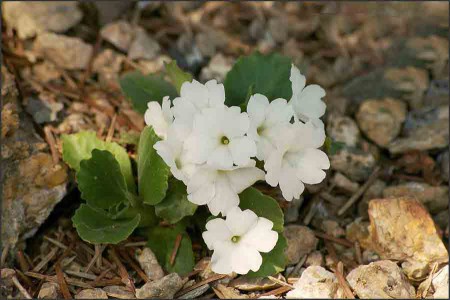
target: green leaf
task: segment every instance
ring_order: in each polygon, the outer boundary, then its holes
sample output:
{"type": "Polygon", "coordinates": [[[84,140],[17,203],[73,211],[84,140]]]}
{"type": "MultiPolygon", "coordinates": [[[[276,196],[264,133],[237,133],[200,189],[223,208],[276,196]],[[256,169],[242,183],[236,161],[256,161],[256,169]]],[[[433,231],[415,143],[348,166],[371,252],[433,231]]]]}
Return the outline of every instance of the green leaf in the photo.
{"type": "Polygon", "coordinates": [[[94,149],[92,152],[92,158],[80,162],[80,169],[77,175],[78,186],[81,192],[81,198],[87,201],[90,206],[105,209],[107,209],[122,202],[127,202],[128,197],[126,184],[117,161],[109,151],[94,149]]]}
{"type": "Polygon", "coordinates": [[[335,141],[329,137],[326,137],[324,144],[324,147],[327,154],[332,155],[339,153],[345,146],[345,143],[341,142],[335,141]]]}
{"type": "Polygon", "coordinates": [[[120,216],[121,220],[123,218],[133,218],[135,215],[140,214],[141,218],[138,227],[145,227],[154,226],[158,223],[158,219],[155,213],[155,209],[154,206],[147,205],[139,203],[135,206],[128,206],[124,212],[120,216]]]}
{"type": "Polygon", "coordinates": [[[132,103],[135,110],[142,114],[144,114],[147,108],[147,103],[150,101],[156,101],[160,103],[162,102],[163,97],[168,96],[171,98],[177,97],[177,92],[174,86],[168,82],[160,75],[155,74],[145,75],[137,71],[125,73],[120,79],[119,83],[124,94],[132,103]]]}
{"type": "Polygon", "coordinates": [[[179,95],[180,93],[181,87],[183,83],[187,81],[191,82],[193,78],[193,76],[189,73],[185,72],[179,68],[175,60],[173,60],[169,63],[164,64],[166,71],[167,74],[171,80],[171,81],[174,85],[178,93],[179,95]]]}
{"type": "Polygon", "coordinates": [[[140,221],[140,216],[138,213],[134,218],[118,219],[113,219],[104,211],[95,209],[85,204],[81,204],[72,219],[73,224],[82,240],[94,244],[107,243],[116,244],[126,239],[138,225],[140,221]]]}
{"type": "Polygon", "coordinates": [[[240,199],[239,207],[243,210],[248,209],[252,210],[257,216],[267,218],[273,222],[273,230],[279,232],[283,232],[284,219],[283,212],[279,206],[278,202],[271,197],[263,194],[255,188],[251,187],[245,190],[239,195],[240,199]]]}
{"type": "Polygon", "coordinates": [[[109,151],[113,154],[119,165],[122,173],[125,179],[130,192],[135,192],[136,187],[135,186],[134,178],[132,173],[131,162],[126,150],[118,144],[113,142],[106,142],[97,138],[95,131],[81,131],[80,133],[67,135],[63,134],[61,137],[63,144],[63,154],[62,152],[63,159],[69,166],[78,172],[80,168],[80,161],[91,158],[92,150],[96,149],[109,151]]]}
{"type": "Polygon", "coordinates": [[[292,89],[290,79],[291,59],[277,54],[263,55],[259,53],[255,53],[239,59],[228,73],[224,82],[226,97],[225,103],[229,106],[238,106],[245,102],[247,94],[253,84],[252,92],[265,95],[270,101],[279,98],[290,99],[292,95],[292,89]]]}
{"type": "Polygon", "coordinates": [[[261,253],[263,260],[263,262],[260,268],[257,272],[250,271],[246,276],[250,277],[264,277],[274,275],[284,270],[287,263],[287,260],[285,254],[285,250],[287,246],[287,242],[284,236],[280,232],[279,234],[278,241],[274,248],[268,253],[261,253]]]}
{"type": "Polygon", "coordinates": [[[152,127],[145,127],[141,134],[138,150],[138,171],[139,193],[145,204],[155,205],[164,199],[168,186],[168,179],[170,170],[161,157],[157,153],[153,146],[156,142],[160,140],[155,133],[152,127]]]}
{"type": "Polygon", "coordinates": [[[175,179],[170,180],[170,181],[168,190],[166,196],[162,202],[158,203],[155,207],[155,211],[157,216],[166,220],[171,224],[175,224],[186,216],[193,216],[198,206],[187,200],[187,192],[186,187],[183,182],[175,179]]]}
{"type": "Polygon", "coordinates": [[[174,227],[156,227],[151,229],[148,238],[148,246],[155,254],[159,262],[167,272],[175,272],[182,276],[191,272],[194,266],[194,257],[191,240],[182,226],[176,226],[174,227]],[[174,249],[176,240],[179,233],[182,237],[181,242],[176,255],[173,266],[170,263],[170,258],[174,249]]]}

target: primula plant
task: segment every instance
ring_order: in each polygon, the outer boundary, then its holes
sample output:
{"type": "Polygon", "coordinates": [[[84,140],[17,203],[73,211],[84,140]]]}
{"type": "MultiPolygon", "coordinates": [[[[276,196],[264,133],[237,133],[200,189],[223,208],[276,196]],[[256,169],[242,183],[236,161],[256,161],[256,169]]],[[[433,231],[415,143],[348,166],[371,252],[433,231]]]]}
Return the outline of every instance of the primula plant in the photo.
{"type": "Polygon", "coordinates": [[[131,101],[135,109],[144,115],[146,126],[140,135],[136,162],[132,163],[125,149],[118,144],[99,140],[94,132],[83,132],[63,137],[63,158],[75,171],[82,198],[86,201],[75,213],[73,222],[81,238],[91,243],[118,243],[126,239],[137,229],[148,237],[148,244],[166,270],[186,274],[192,270],[194,259],[190,237],[185,230],[196,227],[201,230],[205,246],[212,251],[211,267],[214,272],[222,274],[236,273],[251,276],[268,276],[284,270],[286,241],[283,235],[283,213],[277,201],[252,186],[257,182],[264,182],[273,187],[279,186],[285,201],[297,200],[303,192],[306,184],[317,184],[323,180],[330,165],[328,157],[320,148],[325,142],[324,123],[319,119],[325,114],[324,91],[319,85],[306,85],[306,79],[289,59],[275,54],[266,56],[257,53],[238,60],[222,84],[213,79],[203,84],[178,68],[175,62],[166,65],[165,76],[152,74],[145,76],[136,72],[125,74],[120,81],[124,93],[131,101]],[[175,262],[169,262],[176,239],[182,236],[175,262]],[[197,206],[205,206],[210,215],[206,217],[197,210],[197,206]]]}

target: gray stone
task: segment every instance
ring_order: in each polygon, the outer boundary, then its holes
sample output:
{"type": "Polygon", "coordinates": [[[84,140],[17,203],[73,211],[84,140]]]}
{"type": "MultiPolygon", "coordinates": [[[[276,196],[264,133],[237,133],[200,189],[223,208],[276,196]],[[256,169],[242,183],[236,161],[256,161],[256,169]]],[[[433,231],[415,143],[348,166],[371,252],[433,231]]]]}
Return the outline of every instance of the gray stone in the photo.
{"type": "Polygon", "coordinates": [[[91,289],[87,289],[81,290],[76,296],[75,294],[75,299],[108,299],[107,293],[103,290],[99,288],[95,288],[91,289]]]}
{"type": "Polygon", "coordinates": [[[408,182],[406,183],[388,187],[383,191],[383,197],[405,197],[413,199],[416,199],[428,208],[431,214],[439,212],[448,208],[449,196],[448,186],[432,186],[426,183],[418,182],[408,182]]]}
{"type": "Polygon", "coordinates": [[[146,31],[138,26],[135,31],[135,35],[133,40],[129,48],[128,53],[128,58],[132,60],[137,59],[146,59],[150,60],[154,58],[158,55],[161,50],[161,48],[157,41],[150,37],[146,31]]]}
{"type": "Polygon", "coordinates": [[[158,280],[154,281],[148,282],[140,288],[136,290],[136,297],[139,299],[154,298],[171,299],[174,297],[175,293],[179,291],[183,286],[185,282],[181,279],[179,275],[175,273],[172,273],[158,280]]]}
{"type": "Polygon", "coordinates": [[[318,243],[318,239],[315,236],[313,231],[306,226],[296,225],[289,225],[285,227],[285,228],[283,233],[287,240],[287,247],[285,253],[289,264],[297,264],[303,256],[307,254],[316,249],[318,243]]]}
{"type": "Polygon", "coordinates": [[[386,98],[381,100],[367,100],[362,103],[356,115],[356,119],[361,130],[371,140],[381,147],[386,147],[400,133],[402,124],[405,120],[407,111],[406,106],[402,101],[390,98],[386,98]]]}
{"type": "Polygon", "coordinates": [[[341,116],[336,114],[331,114],[328,116],[327,129],[327,135],[331,138],[336,142],[340,142],[345,144],[350,147],[355,147],[358,143],[360,139],[360,132],[358,127],[354,120],[349,117],[345,116],[341,116]]]}
{"type": "Polygon", "coordinates": [[[318,266],[309,266],[302,274],[299,280],[293,284],[294,288],[286,294],[286,299],[331,299],[344,298],[344,293],[337,280],[336,276],[322,267],[318,266]]]}
{"type": "Polygon", "coordinates": [[[440,164],[441,174],[442,178],[446,181],[449,181],[449,169],[450,165],[449,158],[449,151],[446,151],[440,155],[438,159],[438,161],[440,164]]]}
{"type": "Polygon", "coordinates": [[[39,56],[49,60],[62,68],[71,70],[80,69],[85,69],[87,66],[92,55],[93,49],[92,45],[87,44],[82,40],[78,38],[50,33],[39,34],[34,43],[34,52],[39,56]]]}
{"type": "Polygon", "coordinates": [[[2,177],[3,188],[2,193],[2,230],[1,235],[2,247],[9,246],[11,256],[16,253],[16,246],[24,247],[24,243],[18,244],[35,233],[39,227],[46,219],[54,207],[66,194],[67,170],[63,163],[54,163],[48,149],[47,145],[36,133],[31,119],[22,111],[18,97],[18,93],[12,76],[2,66],[2,87],[1,91],[3,103],[1,116],[2,120],[2,177]]]}
{"type": "Polygon", "coordinates": [[[211,59],[207,66],[202,69],[200,76],[200,80],[205,81],[205,82],[212,79],[216,79],[219,82],[223,82],[227,73],[231,70],[234,60],[233,58],[223,56],[220,52],[211,59]]]}
{"type": "Polygon", "coordinates": [[[107,286],[103,288],[103,289],[109,297],[121,299],[133,299],[136,297],[135,296],[132,292],[128,291],[125,287],[121,286],[107,286]]]}
{"type": "Polygon", "coordinates": [[[272,37],[274,41],[278,43],[282,43],[286,41],[288,37],[288,25],[287,20],[286,20],[282,18],[271,18],[268,22],[268,30],[272,37]]]}
{"type": "Polygon", "coordinates": [[[339,172],[336,172],[334,176],[333,176],[331,180],[336,186],[336,187],[344,190],[350,193],[355,193],[358,189],[360,185],[356,182],[354,182],[347,178],[346,176],[339,172]]]}
{"type": "Polygon", "coordinates": [[[313,266],[324,266],[324,259],[323,254],[319,251],[314,251],[309,254],[308,255],[306,259],[305,264],[306,267],[313,266]]]}
{"type": "Polygon", "coordinates": [[[164,276],[164,272],[160,265],[159,264],[155,255],[151,250],[151,249],[146,247],[141,250],[139,248],[136,252],[136,259],[141,267],[149,278],[151,280],[156,280],[160,279],[164,276]]]}
{"type": "Polygon", "coordinates": [[[57,283],[53,282],[44,282],[42,285],[38,295],[39,300],[40,299],[54,299],[58,298],[58,294],[59,286],[57,283]]]}
{"type": "Polygon", "coordinates": [[[204,284],[193,290],[188,292],[185,294],[179,297],[179,299],[193,299],[198,297],[202,295],[208,291],[210,287],[210,285],[208,284],[204,284]]]}
{"type": "Polygon", "coordinates": [[[122,51],[127,52],[130,47],[132,42],[134,38],[134,32],[133,28],[130,23],[121,20],[108,24],[101,29],[100,33],[103,39],[109,42],[122,51]]]}
{"type": "MultiPolygon", "coordinates": [[[[276,287],[277,285],[278,284],[271,280],[266,277],[253,277],[241,276],[229,282],[229,286],[240,290],[247,291],[254,291],[272,289],[276,287]]],[[[273,276],[282,281],[284,280],[283,276],[281,274],[277,274],[279,275],[273,276]]]]}
{"type": "Polygon", "coordinates": [[[361,182],[366,180],[370,175],[375,167],[376,163],[376,159],[373,153],[357,148],[343,147],[345,148],[341,149],[336,153],[330,155],[331,168],[336,171],[338,171],[349,177],[351,180],[361,182]]]}
{"type": "Polygon", "coordinates": [[[3,16],[8,27],[16,29],[19,38],[24,39],[32,37],[39,33],[49,31],[61,33],[66,31],[78,23],[82,18],[82,13],[78,6],[78,2],[55,1],[50,2],[6,2],[2,4],[3,12],[3,16]]]}
{"type": "Polygon", "coordinates": [[[359,298],[364,299],[389,298],[400,299],[410,299],[415,298],[415,290],[396,263],[388,260],[384,260],[371,263],[368,265],[362,265],[354,269],[348,274],[346,278],[350,286],[356,293],[359,298]]]}

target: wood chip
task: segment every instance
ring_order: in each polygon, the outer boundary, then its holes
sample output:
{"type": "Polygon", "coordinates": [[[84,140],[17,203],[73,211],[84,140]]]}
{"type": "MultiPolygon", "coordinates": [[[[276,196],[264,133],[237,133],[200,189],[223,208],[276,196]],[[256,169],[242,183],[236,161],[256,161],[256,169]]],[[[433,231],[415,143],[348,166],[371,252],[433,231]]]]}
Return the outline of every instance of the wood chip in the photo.
{"type": "Polygon", "coordinates": [[[28,299],[32,299],[32,298],[28,292],[21,284],[18,280],[16,276],[13,276],[12,279],[13,284],[16,286],[23,296],[28,299]]]}
{"type": "Polygon", "coordinates": [[[355,299],[355,298],[344,276],[343,271],[343,265],[341,261],[339,261],[335,270],[335,274],[339,283],[343,290],[347,299],[355,299]]]}

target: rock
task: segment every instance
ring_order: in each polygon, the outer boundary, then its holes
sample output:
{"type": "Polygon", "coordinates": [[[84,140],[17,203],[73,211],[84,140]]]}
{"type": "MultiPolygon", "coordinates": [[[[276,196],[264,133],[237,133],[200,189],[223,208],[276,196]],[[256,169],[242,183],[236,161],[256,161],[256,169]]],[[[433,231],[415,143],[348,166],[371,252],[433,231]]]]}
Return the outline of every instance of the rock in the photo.
{"type": "Polygon", "coordinates": [[[329,220],[323,220],[321,223],[321,229],[326,233],[331,236],[339,238],[345,235],[345,233],[344,229],[340,227],[338,222],[337,221],[328,219],[329,220]]]}
{"type": "Polygon", "coordinates": [[[200,80],[205,81],[205,82],[212,79],[216,79],[219,82],[223,82],[227,73],[231,70],[234,60],[233,58],[224,56],[220,53],[214,55],[206,67],[203,68],[200,75],[200,80]]]}
{"type": "Polygon", "coordinates": [[[308,254],[307,258],[305,262],[305,266],[307,267],[312,266],[324,266],[324,259],[323,254],[319,251],[314,251],[309,254],[308,254]]]}
{"type": "Polygon", "coordinates": [[[356,115],[356,119],[360,128],[367,136],[371,140],[381,147],[386,147],[391,141],[395,139],[400,132],[402,123],[403,123],[406,117],[406,106],[402,101],[390,98],[386,98],[382,100],[367,100],[362,103],[356,115]]]}
{"type": "Polygon", "coordinates": [[[293,284],[295,289],[290,291],[286,294],[286,299],[305,299],[312,298],[329,299],[344,298],[344,293],[337,280],[336,276],[322,267],[318,266],[309,266],[302,274],[299,280],[293,284]]]}
{"type": "MultiPolygon", "coordinates": [[[[99,21],[100,25],[104,25],[111,22],[115,20],[127,10],[133,3],[129,2],[106,1],[98,1],[92,3],[96,6],[98,13],[99,21]]],[[[141,3],[143,2],[137,2],[139,3],[137,4],[141,3]]]]}
{"type": "Polygon", "coordinates": [[[445,210],[434,215],[433,218],[434,221],[439,228],[444,231],[449,227],[449,219],[448,212],[449,211],[445,210]]]}
{"type": "Polygon", "coordinates": [[[282,18],[271,18],[268,22],[268,30],[274,41],[278,43],[282,43],[286,41],[288,37],[288,25],[287,20],[286,20],[282,18]]]}
{"type": "Polygon", "coordinates": [[[449,114],[448,105],[442,105],[435,108],[424,108],[420,110],[409,112],[402,131],[402,137],[395,140],[389,146],[389,151],[393,154],[402,153],[415,150],[422,151],[445,148],[448,147],[449,141],[448,137],[449,127],[449,114]]]}
{"type": "Polygon", "coordinates": [[[101,37],[112,44],[120,50],[126,53],[130,47],[134,37],[134,32],[133,28],[130,23],[121,20],[111,23],[110,23],[103,27],[100,32],[101,37]]]}
{"type": "Polygon", "coordinates": [[[411,299],[415,298],[415,289],[409,282],[396,263],[388,260],[384,260],[375,262],[366,265],[362,265],[351,271],[346,278],[350,286],[355,292],[360,299],[374,299],[378,298],[401,299],[411,299]]]}
{"type": "Polygon", "coordinates": [[[358,241],[362,248],[369,249],[371,248],[371,242],[372,244],[369,228],[370,223],[365,221],[360,217],[355,220],[346,226],[346,239],[352,242],[358,241]]]}
{"type": "Polygon", "coordinates": [[[186,33],[181,34],[172,48],[169,48],[169,53],[171,57],[176,60],[180,68],[192,74],[196,74],[204,64],[204,58],[200,50],[196,44],[192,36],[186,33]]]}
{"type": "Polygon", "coordinates": [[[11,287],[13,286],[13,282],[12,280],[16,275],[16,271],[12,269],[8,268],[3,268],[0,270],[0,274],[1,282],[7,287],[11,287]]]}
{"type": "Polygon", "coordinates": [[[138,27],[135,31],[135,35],[133,41],[130,46],[128,52],[128,58],[132,60],[137,59],[147,59],[149,60],[154,58],[158,55],[161,50],[161,48],[157,41],[150,37],[147,33],[143,28],[138,27]]]}
{"type": "Polygon", "coordinates": [[[36,123],[41,124],[49,122],[57,121],[57,115],[64,107],[62,103],[56,102],[50,102],[43,99],[31,97],[27,99],[26,110],[33,118],[36,123]]]}
{"type": "Polygon", "coordinates": [[[122,68],[123,61],[125,60],[125,56],[114,51],[110,49],[105,49],[96,56],[93,62],[92,68],[93,72],[98,74],[98,80],[101,85],[108,89],[115,90],[120,90],[119,79],[119,74],[122,68]]]}
{"type": "Polygon", "coordinates": [[[296,222],[298,220],[299,216],[299,210],[304,200],[302,196],[301,196],[297,199],[293,199],[292,201],[288,202],[286,209],[284,211],[284,216],[285,224],[290,223],[296,222]]]}
{"type": "Polygon", "coordinates": [[[108,299],[107,293],[103,290],[99,288],[95,288],[91,289],[87,289],[81,290],[76,296],[75,294],[75,299],[108,299]]]}
{"type": "Polygon", "coordinates": [[[297,264],[303,256],[307,254],[316,249],[318,243],[318,239],[316,238],[313,231],[306,226],[296,225],[287,225],[284,230],[284,235],[287,240],[287,246],[285,254],[287,255],[288,264],[297,264]]]}
{"type": "Polygon", "coordinates": [[[149,278],[151,280],[156,280],[160,279],[164,277],[164,272],[160,265],[159,264],[155,255],[151,250],[151,249],[146,247],[141,250],[140,249],[136,250],[136,259],[143,270],[149,278]]]}
{"type": "Polygon", "coordinates": [[[334,176],[331,178],[331,182],[335,184],[337,188],[343,189],[343,190],[352,194],[356,192],[360,186],[357,182],[354,182],[347,178],[346,176],[339,172],[336,172],[334,176]]]}
{"type": "Polygon", "coordinates": [[[432,290],[434,290],[433,297],[435,299],[449,299],[449,269],[448,265],[439,270],[436,274],[435,273],[432,280],[431,285],[432,290]]]}
{"type": "Polygon", "coordinates": [[[376,163],[376,159],[374,154],[368,151],[365,151],[359,148],[354,148],[344,147],[336,153],[330,155],[331,167],[333,170],[338,171],[349,177],[352,181],[356,181],[361,182],[366,180],[370,175],[375,167],[376,163]]]}
{"type": "Polygon", "coordinates": [[[62,74],[52,62],[46,60],[40,63],[35,64],[32,68],[35,76],[40,82],[47,83],[51,81],[56,80],[60,78],[62,74]]]}
{"type": "Polygon", "coordinates": [[[240,294],[239,291],[233,288],[226,286],[222,284],[217,284],[215,287],[222,295],[224,299],[245,299],[250,297],[247,295],[240,294]]]}
{"type": "Polygon", "coordinates": [[[34,52],[39,56],[49,60],[62,68],[71,70],[80,69],[84,69],[87,67],[92,55],[93,49],[92,45],[87,44],[79,38],[71,37],[50,33],[39,34],[34,43],[34,52]]]}
{"type": "Polygon", "coordinates": [[[413,199],[417,200],[428,208],[429,212],[433,214],[439,212],[448,208],[449,196],[448,186],[430,186],[429,184],[420,182],[406,182],[408,183],[401,184],[394,186],[387,187],[383,192],[383,197],[385,198],[392,197],[396,198],[400,197],[404,197],[413,199]]]}
{"type": "MultiPolygon", "coordinates": [[[[266,277],[254,277],[240,276],[230,282],[228,286],[241,290],[246,291],[251,291],[266,290],[275,288],[278,284],[271,280],[266,277]]],[[[282,281],[285,281],[282,275],[278,274],[276,278],[282,281]]]]}
{"type": "Polygon", "coordinates": [[[42,285],[38,295],[39,300],[40,299],[54,299],[58,298],[58,294],[59,286],[57,283],[53,282],[44,282],[42,285]]]}
{"type": "Polygon", "coordinates": [[[158,280],[148,282],[143,286],[136,290],[136,297],[139,299],[154,298],[171,299],[174,297],[175,293],[179,291],[184,285],[185,281],[181,279],[177,273],[172,273],[158,280]]]}
{"type": "Polygon", "coordinates": [[[441,174],[442,178],[446,181],[449,181],[449,165],[450,167],[449,158],[449,151],[446,151],[440,155],[438,159],[438,161],[440,164],[441,174]]]}
{"type": "Polygon", "coordinates": [[[132,292],[128,291],[125,287],[121,286],[107,286],[103,288],[103,289],[109,297],[121,299],[133,299],[136,297],[135,296],[132,292]]]}
{"type": "Polygon", "coordinates": [[[216,54],[217,50],[224,49],[227,45],[227,40],[228,42],[227,36],[223,33],[219,31],[215,30],[211,28],[206,29],[208,30],[198,33],[195,37],[195,41],[202,55],[206,57],[212,57],[216,54]]]}
{"type": "Polygon", "coordinates": [[[3,102],[2,111],[2,177],[3,188],[2,193],[2,230],[1,235],[2,247],[9,247],[10,258],[15,257],[16,247],[23,248],[24,244],[17,245],[34,234],[46,219],[54,207],[66,194],[67,170],[63,163],[54,163],[48,149],[47,145],[36,133],[32,122],[28,115],[24,114],[19,103],[18,94],[13,78],[3,66],[2,71],[2,86],[1,93],[3,102]]]}
{"type": "Polygon", "coordinates": [[[328,136],[334,141],[343,143],[350,147],[356,147],[360,139],[360,132],[358,127],[354,120],[349,117],[345,116],[341,116],[332,112],[327,119],[328,120],[327,125],[326,131],[328,136]]]}
{"type": "Polygon", "coordinates": [[[208,284],[204,284],[195,289],[190,291],[185,294],[180,296],[179,299],[193,299],[198,297],[202,295],[208,291],[210,287],[210,285],[208,284]]]}
{"type": "Polygon", "coordinates": [[[52,2],[32,2],[28,3],[24,2],[5,2],[2,6],[4,19],[8,27],[16,29],[19,38],[24,39],[32,37],[39,33],[49,31],[61,33],[66,31],[78,23],[82,18],[82,13],[78,6],[78,2],[69,2],[56,1],[52,2]]]}
{"type": "Polygon", "coordinates": [[[406,198],[396,198],[392,199],[374,199],[369,202],[370,232],[372,240],[372,248],[384,259],[389,259],[401,261],[403,270],[408,277],[413,280],[420,280],[426,277],[434,263],[442,264],[448,262],[448,253],[438,233],[435,225],[431,217],[427,211],[417,200],[413,200],[406,198]]]}
{"type": "Polygon", "coordinates": [[[387,68],[384,72],[384,80],[386,80],[388,86],[395,92],[392,93],[398,93],[402,96],[398,98],[407,101],[410,107],[414,109],[419,108],[423,105],[423,100],[424,94],[427,89],[429,85],[428,72],[425,70],[413,67],[407,67],[405,68],[387,68]]]}

